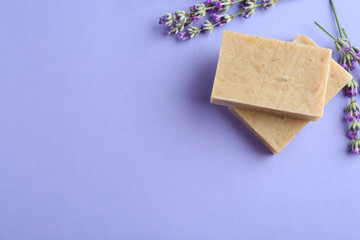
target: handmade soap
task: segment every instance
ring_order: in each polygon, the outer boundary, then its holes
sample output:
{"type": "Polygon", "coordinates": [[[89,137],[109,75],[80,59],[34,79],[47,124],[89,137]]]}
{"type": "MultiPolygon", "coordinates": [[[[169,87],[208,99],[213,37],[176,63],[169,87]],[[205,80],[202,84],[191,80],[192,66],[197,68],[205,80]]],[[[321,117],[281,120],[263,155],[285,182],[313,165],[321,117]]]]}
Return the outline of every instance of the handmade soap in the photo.
{"type": "Polygon", "coordinates": [[[224,31],[222,41],[219,59],[210,102],[231,107],[240,107],[251,110],[257,110],[274,114],[281,116],[313,121],[319,120],[322,116],[325,103],[325,93],[329,71],[331,56],[331,50],[306,45],[294,44],[288,42],[238,33],[228,31],[224,31]]]}
{"type": "MultiPolygon", "coordinates": [[[[308,121],[280,117],[262,112],[252,111],[239,108],[230,108],[231,111],[268,147],[271,152],[275,154],[280,152],[301,130],[308,122],[308,121]]],[[[333,59],[330,64],[330,71],[326,93],[326,104],[351,80],[352,76],[338,64],[333,59]]],[[[317,46],[311,39],[305,36],[299,36],[292,42],[298,44],[305,44],[315,46],[317,46]]]]}

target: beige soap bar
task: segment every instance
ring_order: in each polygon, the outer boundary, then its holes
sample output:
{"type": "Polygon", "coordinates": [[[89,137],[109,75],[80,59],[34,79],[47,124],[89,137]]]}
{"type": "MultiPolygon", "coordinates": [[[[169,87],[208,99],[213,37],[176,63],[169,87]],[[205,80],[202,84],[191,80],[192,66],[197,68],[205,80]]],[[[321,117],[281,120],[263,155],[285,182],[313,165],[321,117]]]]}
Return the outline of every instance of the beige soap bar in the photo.
{"type": "MultiPolygon", "coordinates": [[[[269,114],[260,112],[246,110],[239,108],[230,108],[230,109],[274,154],[279,153],[301,130],[308,122],[303,120],[284,118],[269,114]]],[[[326,94],[326,104],[351,80],[352,76],[332,59],[330,66],[330,71],[326,94]]],[[[317,46],[311,39],[305,36],[298,36],[293,42],[293,43],[317,46]]]]}
{"type": "Polygon", "coordinates": [[[231,107],[240,107],[251,110],[257,110],[274,114],[281,116],[313,121],[319,120],[322,116],[325,103],[325,94],[331,58],[331,50],[304,45],[294,44],[288,42],[238,33],[228,31],[224,31],[216,74],[211,97],[211,103],[223,105],[231,107]]]}

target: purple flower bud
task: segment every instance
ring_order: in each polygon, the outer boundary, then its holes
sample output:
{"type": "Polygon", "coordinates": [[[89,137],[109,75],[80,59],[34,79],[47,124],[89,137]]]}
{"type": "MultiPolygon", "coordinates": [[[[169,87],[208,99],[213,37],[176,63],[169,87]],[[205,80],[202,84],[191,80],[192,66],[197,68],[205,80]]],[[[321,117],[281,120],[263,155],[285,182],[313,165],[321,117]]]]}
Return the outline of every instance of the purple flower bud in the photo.
{"type": "Polygon", "coordinates": [[[182,40],[186,40],[189,38],[186,36],[186,32],[180,32],[179,34],[179,38],[182,40]]]}
{"type": "Polygon", "coordinates": [[[358,91],[357,87],[350,87],[352,88],[348,88],[346,94],[348,97],[356,96],[358,95],[358,91]]]}
{"type": "Polygon", "coordinates": [[[350,69],[352,72],[355,68],[355,65],[353,64],[351,64],[350,69]]]}
{"type": "Polygon", "coordinates": [[[169,13],[167,13],[167,14],[161,17],[160,16],[159,23],[160,24],[161,24],[165,26],[169,26],[173,24],[174,20],[173,15],[169,13]]]}
{"type": "Polygon", "coordinates": [[[248,18],[254,14],[257,6],[256,4],[257,0],[247,0],[241,4],[242,12],[243,12],[242,15],[244,18],[248,18]]]}
{"type": "Polygon", "coordinates": [[[200,20],[200,17],[198,16],[193,17],[191,19],[192,21],[196,21],[200,20]]]}
{"type": "Polygon", "coordinates": [[[355,139],[356,138],[356,134],[352,131],[349,131],[348,136],[350,139],[355,139]]]}
{"type": "Polygon", "coordinates": [[[359,152],[359,148],[360,140],[356,139],[356,135],[355,138],[351,143],[352,151],[352,153],[357,154],[359,154],[360,150],[359,152]]]}
{"type": "Polygon", "coordinates": [[[359,111],[356,110],[354,113],[354,115],[357,120],[360,119],[360,116],[359,111]]]}
{"type": "Polygon", "coordinates": [[[352,153],[355,154],[359,154],[359,148],[358,147],[354,147],[353,149],[352,147],[352,153]]]}
{"type": "Polygon", "coordinates": [[[221,27],[219,26],[223,26],[223,25],[228,23],[232,20],[233,16],[232,15],[224,14],[221,15],[215,14],[214,13],[213,20],[216,24],[214,25],[221,27]]]}
{"type": "Polygon", "coordinates": [[[273,7],[276,3],[278,0],[263,0],[263,6],[265,9],[266,10],[273,7]]]}
{"type": "Polygon", "coordinates": [[[189,28],[184,32],[180,32],[179,34],[179,38],[182,40],[186,40],[191,39],[197,36],[200,32],[200,30],[196,27],[194,26],[189,28]]]}
{"type": "MultiPolygon", "coordinates": [[[[205,7],[210,7],[208,6],[212,7],[214,6],[213,3],[214,5],[214,0],[206,0],[205,4],[204,2],[205,7]]],[[[206,12],[207,14],[211,14],[211,13],[215,12],[215,9],[213,8],[209,9],[207,9],[206,12]]]]}
{"type": "Polygon", "coordinates": [[[347,89],[346,91],[346,95],[347,97],[351,97],[352,95],[352,90],[351,89],[347,89]]]}
{"type": "Polygon", "coordinates": [[[348,70],[348,67],[346,63],[344,62],[340,64],[342,65],[341,66],[346,70],[348,70]]]}
{"type": "Polygon", "coordinates": [[[202,26],[201,28],[203,32],[205,32],[212,33],[214,29],[214,27],[212,23],[213,22],[211,22],[207,20],[206,20],[202,26]]]}
{"type": "Polygon", "coordinates": [[[354,112],[350,111],[346,113],[348,114],[345,116],[345,119],[351,122],[355,121],[354,120],[353,113],[354,112]]]}
{"type": "Polygon", "coordinates": [[[358,84],[353,80],[349,82],[346,89],[346,94],[348,97],[357,96],[358,94],[358,84]]]}
{"type": "Polygon", "coordinates": [[[213,19],[214,22],[216,23],[221,21],[221,19],[222,15],[214,14],[213,19]]]}
{"type": "Polygon", "coordinates": [[[190,7],[190,11],[189,18],[193,21],[197,21],[199,20],[206,15],[206,8],[205,4],[196,4],[190,7]]]}
{"type": "Polygon", "coordinates": [[[214,1],[212,0],[206,0],[204,4],[207,6],[214,3],[214,1]]]}

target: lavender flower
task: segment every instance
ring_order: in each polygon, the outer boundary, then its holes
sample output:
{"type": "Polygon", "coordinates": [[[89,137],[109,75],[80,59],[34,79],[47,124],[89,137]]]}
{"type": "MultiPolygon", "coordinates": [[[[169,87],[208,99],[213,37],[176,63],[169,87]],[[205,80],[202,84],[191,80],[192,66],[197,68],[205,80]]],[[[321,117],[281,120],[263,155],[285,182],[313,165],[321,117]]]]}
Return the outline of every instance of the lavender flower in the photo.
{"type": "Polygon", "coordinates": [[[349,129],[356,133],[360,128],[360,123],[356,121],[354,121],[350,124],[349,129]]]}
{"type": "Polygon", "coordinates": [[[179,10],[180,11],[176,11],[175,14],[176,26],[180,28],[180,31],[182,31],[185,24],[187,20],[187,13],[186,15],[185,11],[179,10]]]}
{"type": "Polygon", "coordinates": [[[359,147],[360,143],[359,142],[360,140],[355,140],[350,143],[352,149],[352,153],[357,154],[359,154],[360,150],[359,152],[359,147]]]}
{"type": "Polygon", "coordinates": [[[179,34],[179,38],[182,40],[187,40],[188,38],[186,34],[186,32],[180,32],[179,34]]]}
{"type": "Polygon", "coordinates": [[[200,29],[198,29],[198,28],[194,26],[189,28],[184,32],[181,32],[179,36],[180,39],[182,40],[186,40],[191,39],[195,37],[200,33],[200,29]]]}
{"type": "Polygon", "coordinates": [[[168,35],[169,34],[177,34],[184,29],[187,24],[187,19],[188,21],[187,15],[184,11],[178,10],[180,11],[177,11],[173,14],[169,14],[169,13],[161,17],[159,23],[164,25],[165,26],[169,27],[168,35]]]}
{"type": "Polygon", "coordinates": [[[172,14],[168,13],[164,15],[165,16],[160,17],[159,24],[161,24],[165,26],[171,26],[173,23],[174,22],[174,18],[172,14]]]}
{"type": "Polygon", "coordinates": [[[348,132],[348,137],[351,139],[356,139],[356,137],[357,137],[355,132],[351,131],[348,132]]]}
{"type": "Polygon", "coordinates": [[[225,24],[229,23],[233,18],[233,16],[232,15],[224,14],[220,15],[214,14],[214,21],[217,23],[213,25],[216,26],[223,26],[225,24]]]}
{"type": "Polygon", "coordinates": [[[199,20],[206,15],[206,9],[205,4],[196,4],[190,7],[191,14],[190,12],[190,19],[193,21],[197,21],[199,20]]]}
{"type": "Polygon", "coordinates": [[[240,14],[246,18],[248,18],[254,14],[257,6],[256,2],[258,1],[256,0],[245,0],[245,3],[244,1],[241,7],[242,9],[242,14],[240,14]]]}
{"type": "Polygon", "coordinates": [[[212,33],[214,29],[214,25],[210,21],[206,20],[202,26],[201,29],[203,32],[207,32],[212,33]]]}
{"type": "Polygon", "coordinates": [[[357,143],[355,146],[356,147],[352,149],[352,153],[355,154],[359,154],[359,148],[357,143]]]}
{"type": "Polygon", "coordinates": [[[353,112],[352,111],[348,111],[346,116],[345,117],[346,120],[351,122],[355,121],[354,120],[353,112]]]}
{"type": "Polygon", "coordinates": [[[180,28],[176,27],[178,26],[171,25],[169,28],[169,31],[166,32],[170,35],[171,34],[175,34],[175,35],[179,33],[180,32],[180,28]]]}
{"type": "Polygon", "coordinates": [[[219,0],[221,1],[217,2],[217,7],[216,11],[219,12],[219,11],[223,11],[225,12],[229,10],[230,6],[232,6],[232,2],[234,1],[231,0],[219,0]]]}
{"type": "Polygon", "coordinates": [[[217,2],[217,0],[206,0],[204,4],[206,5],[204,6],[210,6],[211,5],[215,2],[217,2]]]}
{"type": "Polygon", "coordinates": [[[354,87],[350,87],[352,88],[348,88],[346,92],[346,95],[349,97],[353,97],[358,95],[358,89],[354,87]]]}
{"type": "Polygon", "coordinates": [[[352,48],[351,47],[346,45],[344,51],[348,53],[352,51],[352,48]]]}
{"type": "Polygon", "coordinates": [[[351,53],[346,51],[345,49],[343,52],[343,55],[340,60],[340,64],[344,69],[348,70],[350,68],[351,72],[355,67],[354,63],[353,65],[354,59],[354,58],[351,53]]]}
{"type": "Polygon", "coordinates": [[[263,6],[266,10],[271,8],[280,0],[263,0],[262,6],[263,4],[263,6]]]}
{"type": "Polygon", "coordinates": [[[348,97],[353,97],[358,95],[358,91],[359,85],[353,78],[347,85],[347,89],[346,94],[348,97]]]}
{"type": "Polygon", "coordinates": [[[342,62],[340,62],[340,65],[346,70],[348,70],[348,67],[346,63],[342,62]]]}
{"type": "Polygon", "coordinates": [[[218,14],[214,14],[213,17],[213,21],[216,23],[221,21],[221,16],[223,15],[218,14]]]}
{"type": "MultiPolygon", "coordinates": [[[[356,57],[360,58],[360,50],[356,47],[352,46],[352,49],[356,57]]],[[[356,59],[354,56],[354,61],[356,61],[356,59]]]]}
{"type": "Polygon", "coordinates": [[[354,101],[350,101],[352,102],[347,106],[345,110],[348,112],[356,112],[360,111],[360,106],[355,102],[357,101],[352,100],[354,101]]]}
{"type": "Polygon", "coordinates": [[[359,121],[360,117],[359,111],[355,111],[353,115],[354,115],[357,121],[358,119],[359,121]]]}
{"type": "Polygon", "coordinates": [[[212,14],[210,13],[216,12],[217,8],[218,8],[217,3],[220,1],[218,0],[206,0],[206,2],[204,4],[206,8],[206,13],[208,14],[212,14]]]}
{"type": "Polygon", "coordinates": [[[219,0],[206,0],[204,4],[206,7],[212,6],[214,3],[218,1],[219,0]]]}

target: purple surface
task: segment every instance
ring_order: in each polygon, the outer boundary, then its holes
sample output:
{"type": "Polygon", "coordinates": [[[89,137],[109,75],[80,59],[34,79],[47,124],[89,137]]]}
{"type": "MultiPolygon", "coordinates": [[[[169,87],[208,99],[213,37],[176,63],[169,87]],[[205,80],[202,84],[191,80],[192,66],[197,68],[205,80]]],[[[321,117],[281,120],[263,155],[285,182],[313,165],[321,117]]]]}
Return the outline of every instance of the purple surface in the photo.
{"type": "MultiPolygon", "coordinates": [[[[224,107],[212,105],[209,101],[223,29],[290,41],[299,34],[306,34],[322,47],[332,47],[332,41],[312,23],[316,19],[332,32],[336,31],[328,1],[296,0],[284,0],[269,11],[260,10],[249,20],[237,18],[227,26],[216,30],[211,36],[203,35],[185,43],[163,35],[163,30],[157,23],[157,17],[169,11],[186,8],[195,2],[191,0],[131,1],[105,0],[15,1],[0,1],[0,240],[25,239],[167,239],[327,239],[360,239],[360,157],[348,154],[343,110],[348,101],[341,92],[329,104],[321,121],[309,124],[279,155],[274,156],[224,107]]],[[[337,0],[338,11],[353,43],[360,44],[360,33],[356,21],[359,7],[349,0],[337,0]]]]}

